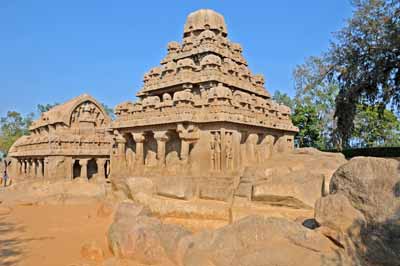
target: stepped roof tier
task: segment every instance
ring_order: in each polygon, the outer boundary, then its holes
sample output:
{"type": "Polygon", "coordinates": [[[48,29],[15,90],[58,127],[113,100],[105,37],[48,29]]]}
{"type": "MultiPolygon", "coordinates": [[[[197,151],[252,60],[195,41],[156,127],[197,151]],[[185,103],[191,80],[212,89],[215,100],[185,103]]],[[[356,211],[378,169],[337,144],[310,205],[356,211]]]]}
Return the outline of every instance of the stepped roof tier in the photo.
{"type": "Polygon", "coordinates": [[[242,54],[242,48],[240,44],[232,42],[227,38],[228,34],[226,25],[223,16],[210,9],[203,9],[190,13],[185,24],[182,43],[174,41],[169,43],[166,57],[162,60],[160,65],[153,68],[144,75],[143,86],[137,94],[139,100],[135,102],[128,101],[118,105],[115,110],[118,119],[113,123],[113,128],[153,125],[165,123],[176,123],[188,121],[197,123],[218,122],[231,122],[295,132],[299,130],[290,122],[290,109],[273,101],[264,86],[264,77],[260,74],[253,74],[248,67],[247,63],[242,54]]]}

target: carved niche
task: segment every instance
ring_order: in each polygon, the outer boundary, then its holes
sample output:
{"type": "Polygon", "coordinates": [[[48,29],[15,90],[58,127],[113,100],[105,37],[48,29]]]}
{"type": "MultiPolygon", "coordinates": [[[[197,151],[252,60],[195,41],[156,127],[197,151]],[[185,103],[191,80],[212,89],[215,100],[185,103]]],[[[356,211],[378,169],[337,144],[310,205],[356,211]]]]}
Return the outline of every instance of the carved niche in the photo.
{"type": "Polygon", "coordinates": [[[101,127],[105,127],[105,118],[103,112],[93,103],[89,101],[86,101],[75,108],[71,115],[71,128],[75,128],[79,129],[79,133],[84,135],[87,134],[95,134],[95,128],[101,127]]]}

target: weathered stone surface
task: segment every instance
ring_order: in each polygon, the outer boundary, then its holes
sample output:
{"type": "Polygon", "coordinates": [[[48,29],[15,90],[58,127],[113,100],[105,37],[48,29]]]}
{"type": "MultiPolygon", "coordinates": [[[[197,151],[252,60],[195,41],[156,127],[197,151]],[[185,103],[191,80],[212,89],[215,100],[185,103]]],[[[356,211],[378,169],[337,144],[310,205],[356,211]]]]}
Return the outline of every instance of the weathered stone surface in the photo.
{"type": "Polygon", "coordinates": [[[178,265],[191,266],[201,266],[205,265],[220,266],[240,265],[244,266],[265,265],[280,265],[285,266],[304,265],[346,265],[342,263],[346,259],[340,250],[326,238],[320,234],[305,228],[298,224],[279,218],[263,218],[256,216],[249,216],[230,225],[213,231],[208,231],[185,237],[179,244],[177,257],[182,262],[178,265]]]}
{"type": "Polygon", "coordinates": [[[200,201],[202,202],[188,201],[159,197],[153,197],[147,194],[143,193],[137,193],[134,199],[134,201],[150,209],[151,213],[160,217],[190,218],[199,219],[212,219],[216,220],[229,221],[229,206],[226,204],[213,201],[200,201]]]}
{"type": "Polygon", "coordinates": [[[148,178],[138,177],[132,177],[125,180],[124,181],[128,188],[130,196],[131,197],[139,192],[145,193],[152,194],[156,191],[155,190],[154,184],[152,180],[148,178]]]}
{"type": "Polygon", "coordinates": [[[87,259],[87,260],[96,261],[98,262],[103,260],[104,258],[104,253],[97,243],[92,241],[93,242],[88,242],[84,244],[83,245],[81,248],[81,257],[87,259]]]}
{"type": "Polygon", "coordinates": [[[158,180],[157,189],[157,193],[162,196],[180,199],[189,199],[193,197],[195,193],[195,187],[190,177],[174,176],[169,177],[163,177],[158,180]]]}
{"type": "Polygon", "coordinates": [[[399,167],[399,162],[395,160],[369,157],[358,157],[351,160],[336,171],[332,178],[330,186],[332,194],[325,198],[320,199],[316,205],[315,217],[322,226],[320,231],[344,246],[348,254],[353,254],[354,261],[360,265],[400,265],[400,201],[398,193],[398,187],[400,182],[399,167]]]}
{"type": "Polygon", "coordinates": [[[262,201],[278,205],[283,205],[301,208],[312,208],[315,202],[321,195],[323,189],[324,179],[323,174],[309,173],[303,171],[298,173],[294,172],[284,176],[277,176],[273,175],[266,178],[266,180],[259,184],[253,185],[252,200],[257,201],[262,201]]]}
{"type": "Polygon", "coordinates": [[[341,192],[349,199],[353,206],[364,214],[369,222],[374,222],[378,223],[393,220],[399,219],[400,199],[398,190],[400,181],[399,162],[395,160],[370,157],[355,157],[346,164],[341,167],[334,173],[330,187],[330,191],[332,194],[341,192]]]}
{"type": "Polygon", "coordinates": [[[296,149],[293,153],[282,155],[274,155],[261,166],[256,167],[252,166],[246,168],[240,178],[239,184],[234,193],[235,196],[249,199],[275,205],[287,206],[297,208],[313,208],[316,200],[327,193],[327,188],[332,174],[338,167],[346,162],[343,156],[330,153],[321,152],[314,149],[296,149]]]}
{"type": "Polygon", "coordinates": [[[114,218],[114,222],[118,222],[124,220],[133,220],[138,216],[146,216],[151,214],[150,210],[147,208],[141,205],[131,202],[126,201],[128,202],[123,202],[119,204],[115,213],[114,218]]]}
{"type": "Polygon", "coordinates": [[[168,265],[174,265],[173,261],[176,248],[180,239],[189,234],[189,232],[177,225],[170,225],[162,224],[158,219],[146,216],[137,216],[130,219],[121,219],[110,226],[108,237],[109,245],[114,255],[123,258],[127,258],[142,263],[151,265],[155,264],[168,265]]]}
{"type": "Polygon", "coordinates": [[[315,208],[315,219],[318,221],[319,225],[324,226],[346,233],[354,226],[359,225],[359,226],[364,225],[365,219],[362,213],[354,208],[350,203],[348,199],[342,194],[334,194],[324,197],[320,198],[316,203],[315,208]]]}

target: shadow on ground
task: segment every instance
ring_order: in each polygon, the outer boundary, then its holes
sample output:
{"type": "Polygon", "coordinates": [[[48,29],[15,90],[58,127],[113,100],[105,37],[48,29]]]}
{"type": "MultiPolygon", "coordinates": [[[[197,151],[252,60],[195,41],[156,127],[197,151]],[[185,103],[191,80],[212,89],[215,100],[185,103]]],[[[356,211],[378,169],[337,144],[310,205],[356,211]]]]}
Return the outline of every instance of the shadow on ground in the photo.
{"type": "Polygon", "coordinates": [[[33,241],[39,241],[52,238],[50,237],[28,238],[23,237],[25,230],[23,226],[14,224],[7,221],[7,215],[0,215],[0,266],[13,266],[18,265],[27,251],[25,247],[26,243],[33,241]]]}

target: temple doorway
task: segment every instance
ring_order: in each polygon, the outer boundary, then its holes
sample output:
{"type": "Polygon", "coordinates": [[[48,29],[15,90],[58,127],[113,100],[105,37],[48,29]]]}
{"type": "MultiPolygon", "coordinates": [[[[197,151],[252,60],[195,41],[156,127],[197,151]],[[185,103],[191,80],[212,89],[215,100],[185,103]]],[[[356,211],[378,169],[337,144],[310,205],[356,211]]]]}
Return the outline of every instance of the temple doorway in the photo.
{"type": "Polygon", "coordinates": [[[95,159],[92,159],[88,161],[87,168],[88,179],[90,179],[95,175],[99,172],[98,171],[97,164],[95,159]]]}
{"type": "Polygon", "coordinates": [[[78,178],[81,176],[81,166],[79,162],[79,160],[75,160],[73,166],[73,179],[78,178]]]}

